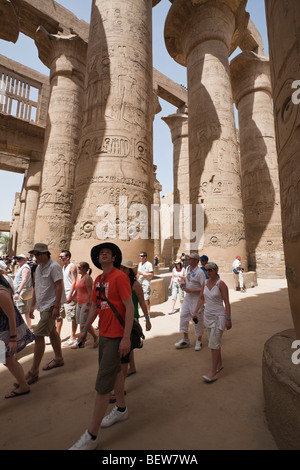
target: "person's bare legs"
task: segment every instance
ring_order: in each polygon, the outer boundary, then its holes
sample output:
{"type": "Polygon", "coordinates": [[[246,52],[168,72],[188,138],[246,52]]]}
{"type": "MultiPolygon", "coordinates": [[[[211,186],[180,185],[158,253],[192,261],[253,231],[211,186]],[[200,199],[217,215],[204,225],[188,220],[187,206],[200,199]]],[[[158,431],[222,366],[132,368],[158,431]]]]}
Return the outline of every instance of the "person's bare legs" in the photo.
{"type": "Polygon", "coordinates": [[[55,328],[54,328],[50,334],[51,335],[49,335],[52,347],[54,351],[56,361],[61,361],[63,360],[61,346],[61,342],[60,337],[57,332],[55,328]]]}
{"type": "Polygon", "coordinates": [[[211,379],[212,378],[216,376],[217,372],[217,370],[221,367],[222,363],[221,350],[213,349],[211,349],[212,365],[212,367],[210,371],[206,376],[211,379]]]}
{"type": "Polygon", "coordinates": [[[35,336],[34,354],[32,366],[29,372],[32,376],[38,376],[39,374],[39,369],[42,358],[44,354],[45,348],[45,340],[43,336],[35,336]]]}
{"type": "Polygon", "coordinates": [[[95,401],[94,410],[91,422],[89,427],[88,428],[89,433],[94,436],[97,436],[99,431],[100,426],[105,414],[106,410],[108,406],[110,397],[110,393],[106,394],[101,394],[97,393],[95,401]]]}
{"type": "Polygon", "coordinates": [[[121,370],[118,374],[116,378],[114,386],[114,390],[116,398],[116,405],[120,407],[121,408],[125,408],[126,406],[125,402],[124,385],[125,382],[123,370],[121,370]]]}
{"type": "Polygon", "coordinates": [[[6,366],[10,372],[16,379],[16,380],[19,385],[18,390],[14,392],[16,393],[22,393],[26,392],[30,390],[30,388],[26,380],[23,368],[13,355],[12,357],[7,357],[6,360],[6,366]]]}

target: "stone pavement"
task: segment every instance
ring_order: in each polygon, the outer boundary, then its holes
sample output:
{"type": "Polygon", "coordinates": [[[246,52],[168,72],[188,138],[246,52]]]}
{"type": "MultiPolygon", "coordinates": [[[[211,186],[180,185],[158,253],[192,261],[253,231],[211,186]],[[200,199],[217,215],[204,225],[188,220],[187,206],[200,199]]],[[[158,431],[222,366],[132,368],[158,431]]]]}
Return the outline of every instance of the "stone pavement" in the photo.
{"type": "MultiPolygon", "coordinates": [[[[176,351],[174,344],[182,335],[178,333],[179,321],[179,309],[172,315],[168,315],[171,303],[170,297],[165,303],[151,307],[152,330],[146,333],[146,339],[143,349],[135,351],[137,373],[127,378],[126,384],[129,419],[100,431],[101,438],[98,449],[107,451],[120,450],[275,450],[276,446],[267,425],[265,416],[261,374],[261,366],[264,343],[274,334],[293,327],[290,312],[285,280],[259,279],[258,286],[244,293],[230,291],[233,327],[223,335],[222,350],[224,368],[216,382],[210,384],[204,383],[201,377],[210,369],[210,351],[207,346],[207,337],[204,333],[203,349],[197,353],[194,349],[193,325],[191,324],[191,348],[176,351]]],[[[94,386],[97,369],[97,353],[90,338],[85,348],[78,350],[64,349],[65,366],[48,372],[41,371],[38,383],[32,386],[30,395],[8,400],[0,399],[1,422],[6,424],[0,427],[0,449],[58,449],[68,449],[80,436],[89,424],[94,402],[94,386]]],[[[12,387],[13,379],[2,364],[0,370],[1,396],[5,395],[12,387]]],[[[33,345],[28,345],[20,360],[26,372],[29,368],[32,360],[33,345]]],[[[43,364],[52,358],[52,347],[47,346],[43,364]]],[[[62,338],[66,338],[70,331],[70,324],[64,322],[62,338]]]]}

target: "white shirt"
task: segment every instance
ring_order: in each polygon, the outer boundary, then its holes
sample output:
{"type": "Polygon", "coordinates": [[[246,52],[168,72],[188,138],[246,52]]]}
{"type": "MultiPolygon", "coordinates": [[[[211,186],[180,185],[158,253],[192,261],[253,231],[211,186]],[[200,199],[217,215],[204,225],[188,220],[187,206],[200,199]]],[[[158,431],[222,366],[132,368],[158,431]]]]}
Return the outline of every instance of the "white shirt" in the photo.
{"type": "MultiPolygon", "coordinates": [[[[203,283],[206,279],[205,275],[202,270],[199,266],[197,266],[191,271],[190,267],[189,265],[186,271],[186,288],[189,289],[193,290],[200,289],[203,283]]],[[[199,298],[200,292],[194,292],[192,293],[188,293],[185,295],[190,296],[198,296],[199,298]]]]}
{"type": "Polygon", "coordinates": [[[232,268],[233,270],[236,269],[241,266],[241,263],[239,259],[235,259],[232,265],[232,268]]]}
{"type": "MultiPolygon", "coordinates": [[[[148,273],[152,272],[153,274],[153,267],[151,262],[147,261],[144,263],[140,262],[138,266],[138,271],[142,272],[143,273],[148,273]]],[[[150,285],[151,278],[144,277],[143,275],[139,275],[139,281],[144,285],[148,284],[150,285]]]]}
{"type": "MultiPolygon", "coordinates": [[[[56,287],[55,283],[59,280],[63,280],[63,275],[62,271],[61,266],[50,258],[46,265],[44,266],[40,264],[36,269],[35,274],[35,292],[36,298],[37,308],[40,312],[54,305],[56,298],[56,287]]],[[[61,299],[61,303],[65,303],[66,299],[64,288],[61,299]]]]}

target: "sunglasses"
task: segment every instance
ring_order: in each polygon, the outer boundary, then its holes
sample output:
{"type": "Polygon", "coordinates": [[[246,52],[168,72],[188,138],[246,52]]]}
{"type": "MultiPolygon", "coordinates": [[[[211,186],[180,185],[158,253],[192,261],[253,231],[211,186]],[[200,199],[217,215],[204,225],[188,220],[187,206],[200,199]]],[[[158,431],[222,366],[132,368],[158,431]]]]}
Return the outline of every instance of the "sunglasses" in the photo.
{"type": "Polygon", "coordinates": [[[38,256],[44,253],[38,252],[34,252],[34,254],[33,252],[34,256],[38,256]]]}
{"type": "Polygon", "coordinates": [[[204,270],[207,272],[209,272],[213,271],[213,268],[209,268],[204,270]]]}
{"type": "Polygon", "coordinates": [[[140,257],[146,257],[146,255],[140,255],[140,257]]]}

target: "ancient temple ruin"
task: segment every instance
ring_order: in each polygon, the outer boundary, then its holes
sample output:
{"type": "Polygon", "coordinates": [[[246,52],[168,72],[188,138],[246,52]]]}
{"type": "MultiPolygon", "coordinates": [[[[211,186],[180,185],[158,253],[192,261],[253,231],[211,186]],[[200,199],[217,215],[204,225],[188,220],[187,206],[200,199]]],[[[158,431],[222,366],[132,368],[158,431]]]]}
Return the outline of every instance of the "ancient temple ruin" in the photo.
{"type": "MultiPolygon", "coordinates": [[[[20,31],[34,39],[41,60],[49,69],[49,78],[0,55],[1,84],[0,119],[0,169],[25,173],[22,193],[17,195],[10,229],[11,253],[26,252],[38,241],[47,242],[54,258],[66,247],[80,259],[89,259],[90,248],[105,239],[115,240],[129,257],[135,258],[139,250],[147,250],[151,259],[163,246],[151,232],[152,206],[160,206],[160,187],[153,164],[153,121],[159,108],[159,97],[167,100],[177,108],[176,112],[163,118],[170,129],[174,150],[174,205],[191,207],[189,215],[195,228],[198,206],[204,209],[203,252],[218,262],[221,273],[229,273],[236,254],[240,254],[244,265],[259,277],[283,277],[286,271],[296,338],[300,339],[300,268],[299,165],[297,139],[298,107],[291,102],[292,82],[299,79],[297,22],[300,17],[298,1],[265,0],[270,47],[270,59],[265,54],[260,34],[248,14],[246,0],[170,0],[170,8],[165,23],[165,43],[170,56],[187,69],[188,86],[186,90],[152,67],[152,9],[161,0],[93,0],[90,26],[51,0],[0,0],[1,39],[16,42],[20,31]],[[237,134],[233,104],[238,110],[239,129],[237,134]],[[34,101],[29,94],[32,88],[36,89],[38,98],[34,101]],[[233,60],[229,57],[238,47],[241,52],[233,60]],[[290,38],[291,50],[282,36],[290,38]],[[12,111],[13,103],[17,103],[14,115],[12,111]]],[[[193,241],[187,235],[171,240],[171,258],[190,249],[193,241]]],[[[266,400],[272,403],[271,390],[277,377],[269,371],[273,368],[269,355],[264,365],[269,379],[265,380],[266,400]]],[[[187,219],[180,217],[180,225],[187,219]]]]}

